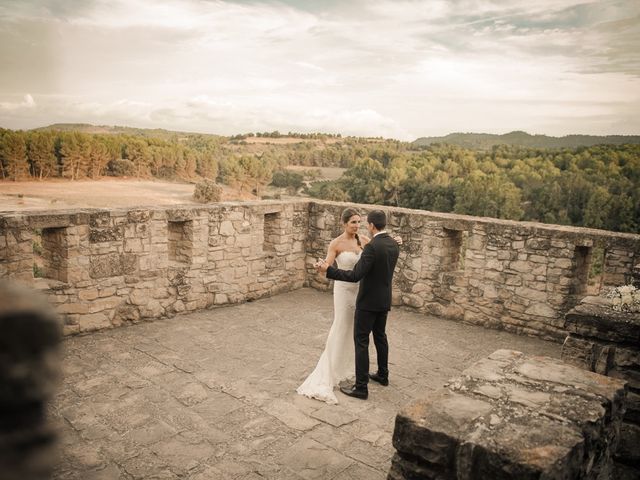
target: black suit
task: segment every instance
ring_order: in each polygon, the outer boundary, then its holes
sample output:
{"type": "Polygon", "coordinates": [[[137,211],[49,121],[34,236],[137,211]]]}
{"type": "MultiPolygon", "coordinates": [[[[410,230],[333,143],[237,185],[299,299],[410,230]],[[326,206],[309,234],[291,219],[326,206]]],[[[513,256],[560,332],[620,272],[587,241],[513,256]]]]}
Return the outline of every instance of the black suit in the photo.
{"type": "Polygon", "coordinates": [[[388,374],[388,344],[385,331],[387,315],[391,307],[392,281],[394,271],[399,255],[399,248],[397,242],[385,233],[377,234],[365,247],[360,259],[351,271],[341,270],[331,266],[327,270],[327,278],[350,282],[360,282],[356,305],[354,330],[356,374],[356,387],[366,389],[368,384],[369,364],[368,348],[369,342],[369,335],[372,331],[377,354],[378,368],[378,374],[386,378],[388,374]]]}

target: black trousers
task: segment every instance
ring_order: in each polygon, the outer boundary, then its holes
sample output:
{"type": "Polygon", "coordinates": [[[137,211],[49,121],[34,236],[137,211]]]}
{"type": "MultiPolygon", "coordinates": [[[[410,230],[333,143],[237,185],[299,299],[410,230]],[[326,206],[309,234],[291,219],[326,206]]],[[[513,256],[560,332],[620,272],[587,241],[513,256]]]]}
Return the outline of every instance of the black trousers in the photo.
{"type": "Polygon", "coordinates": [[[375,312],[356,309],[355,314],[354,332],[355,352],[356,387],[366,389],[369,381],[369,337],[372,332],[376,349],[378,369],[377,373],[384,377],[388,377],[388,343],[385,331],[388,311],[375,312]]]}

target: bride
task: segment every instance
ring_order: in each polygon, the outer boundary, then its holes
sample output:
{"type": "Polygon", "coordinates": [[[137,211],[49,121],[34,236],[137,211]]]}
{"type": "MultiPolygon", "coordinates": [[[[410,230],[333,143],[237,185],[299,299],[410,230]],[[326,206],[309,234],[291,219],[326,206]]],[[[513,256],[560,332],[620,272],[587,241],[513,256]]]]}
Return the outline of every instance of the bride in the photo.
{"type": "MultiPolygon", "coordinates": [[[[353,376],[355,353],[353,335],[355,304],[359,283],[335,281],[333,293],[334,307],[334,320],[329,332],[325,348],[322,353],[315,369],[297,389],[298,394],[324,401],[330,404],[337,404],[338,402],[333,390],[341,381],[353,376]]],[[[351,270],[359,259],[363,248],[371,240],[367,237],[358,234],[361,218],[357,210],[353,208],[347,208],[342,212],[341,219],[344,229],[343,233],[331,241],[325,261],[330,266],[335,260],[339,269],[351,270]]]]}

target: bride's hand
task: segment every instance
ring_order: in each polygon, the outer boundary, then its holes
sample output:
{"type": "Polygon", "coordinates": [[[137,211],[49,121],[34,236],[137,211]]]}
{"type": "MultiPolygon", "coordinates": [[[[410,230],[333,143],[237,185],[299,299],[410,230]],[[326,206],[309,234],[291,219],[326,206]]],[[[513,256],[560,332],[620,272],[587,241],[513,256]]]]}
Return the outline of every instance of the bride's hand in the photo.
{"type": "Polygon", "coordinates": [[[315,267],[318,272],[326,273],[326,272],[328,268],[328,264],[323,260],[319,259],[314,265],[314,269],[315,267]]]}
{"type": "Polygon", "coordinates": [[[403,243],[403,239],[399,235],[395,235],[391,237],[400,245],[404,244],[403,243]]]}

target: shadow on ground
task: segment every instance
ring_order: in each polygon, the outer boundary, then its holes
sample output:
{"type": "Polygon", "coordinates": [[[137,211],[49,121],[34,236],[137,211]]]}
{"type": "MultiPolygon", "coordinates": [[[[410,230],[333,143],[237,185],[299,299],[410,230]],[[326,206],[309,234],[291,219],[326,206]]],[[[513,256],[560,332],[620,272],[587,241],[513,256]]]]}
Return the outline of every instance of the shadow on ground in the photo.
{"type": "Polygon", "coordinates": [[[390,348],[390,387],[372,384],[367,402],[339,395],[340,405],[332,406],[296,395],[295,389],[316,365],[332,320],[332,296],[310,289],[303,289],[263,300],[67,339],[63,369],[66,376],[52,407],[52,417],[61,430],[60,441],[61,458],[54,479],[166,479],[171,478],[206,479],[385,479],[393,451],[391,443],[395,414],[404,404],[437,388],[478,359],[500,348],[510,348],[532,354],[560,356],[560,344],[465,325],[398,309],[391,311],[388,324],[390,348]]]}

